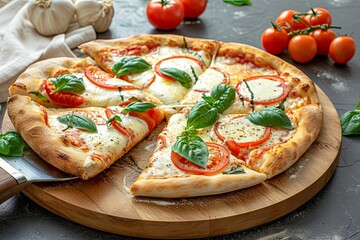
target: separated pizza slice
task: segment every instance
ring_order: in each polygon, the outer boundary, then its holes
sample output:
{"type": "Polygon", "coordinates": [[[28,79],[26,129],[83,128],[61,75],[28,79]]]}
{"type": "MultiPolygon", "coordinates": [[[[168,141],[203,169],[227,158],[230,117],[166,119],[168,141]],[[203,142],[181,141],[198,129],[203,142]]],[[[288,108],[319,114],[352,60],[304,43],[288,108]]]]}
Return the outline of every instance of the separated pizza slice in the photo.
{"type": "MultiPolygon", "coordinates": [[[[201,130],[196,137],[201,137],[205,143],[209,153],[205,167],[199,166],[189,161],[172,150],[179,137],[185,137],[183,133],[186,126],[188,115],[185,110],[181,113],[174,114],[170,119],[166,127],[158,137],[157,146],[148,163],[147,167],[130,187],[130,192],[135,196],[143,196],[169,198],[178,198],[220,194],[245,188],[261,183],[266,179],[266,175],[247,168],[244,161],[233,156],[229,150],[219,141],[213,141],[207,129],[201,130]]],[[[190,154],[201,150],[197,144],[196,139],[189,143],[192,147],[188,148],[184,147],[184,150],[190,154]]]]}
{"type": "Polygon", "coordinates": [[[171,35],[138,35],[132,37],[119,39],[107,40],[97,40],[86,43],[80,46],[83,52],[92,58],[105,70],[133,84],[158,98],[166,104],[179,104],[189,90],[210,64],[213,56],[218,45],[216,41],[212,40],[208,40],[171,35]]]}
{"type": "Polygon", "coordinates": [[[33,100],[47,107],[65,108],[72,107],[83,107],[94,106],[101,107],[114,106],[128,103],[134,101],[140,101],[151,102],[155,104],[161,103],[160,100],[147,93],[142,92],[139,88],[130,83],[105,72],[97,66],[93,65],[89,60],[80,58],[54,58],[35,63],[26,69],[9,89],[10,95],[20,94],[29,96],[33,100]]]}
{"type": "Polygon", "coordinates": [[[159,123],[163,121],[164,115],[162,111],[156,108],[153,104],[141,102],[137,103],[132,103],[125,107],[113,106],[102,108],[98,107],[78,108],[47,108],[33,101],[28,96],[14,95],[8,99],[8,114],[16,130],[33,150],[43,159],[63,171],[77,176],[83,179],[87,179],[96,175],[108,167],[127,152],[150,133],[159,123]]]}
{"type": "Polygon", "coordinates": [[[230,114],[233,113],[245,113],[256,112],[268,107],[282,107],[285,112],[310,104],[319,105],[316,88],[313,82],[303,73],[298,69],[279,58],[256,48],[247,45],[235,43],[222,43],[211,65],[200,77],[192,89],[182,102],[184,104],[194,104],[202,99],[202,95],[208,95],[215,86],[222,84],[226,84],[233,87],[236,91],[236,96],[234,104],[224,113],[230,114]]]}

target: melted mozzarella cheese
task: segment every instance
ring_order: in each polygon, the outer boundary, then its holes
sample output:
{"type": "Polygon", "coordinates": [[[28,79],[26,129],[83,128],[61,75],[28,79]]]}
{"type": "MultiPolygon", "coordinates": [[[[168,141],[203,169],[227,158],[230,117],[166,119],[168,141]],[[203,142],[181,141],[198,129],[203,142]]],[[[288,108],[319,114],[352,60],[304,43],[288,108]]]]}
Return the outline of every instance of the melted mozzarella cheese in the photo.
{"type": "Polygon", "coordinates": [[[229,118],[229,116],[228,115],[228,119],[220,123],[217,129],[220,135],[224,137],[225,139],[229,140],[233,140],[239,143],[246,142],[255,142],[259,140],[264,136],[266,128],[262,126],[256,125],[252,123],[244,117],[239,117],[229,118]]]}
{"type": "MultiPolygon", "coordinates": [[[[256,101],[264,101],[276,99],[280,97],[283,94],[284,90],[280,82],[276,81],[274,81],[264,78],[254,79],[256,80],[247,81],[247,82],[251,91],[253,92],[253,100],[256,101]]],[[[251,93],[247,87],[245,83],[242,83],[240,87],[240,94],[249,99],[251,99],[251,93]]]]}
{"type": "Polygon", "coordinates": [[[224,74],[212,68],[207,68],[204,73],[199,76],[198,80],[186,97],[182,102],[182,104],[187,104],[196,103],[201,100],[202,95],[205,93],[205,95],[209,95],[212,89],[217,86],[223,83],[224,81],[224,74]]]}

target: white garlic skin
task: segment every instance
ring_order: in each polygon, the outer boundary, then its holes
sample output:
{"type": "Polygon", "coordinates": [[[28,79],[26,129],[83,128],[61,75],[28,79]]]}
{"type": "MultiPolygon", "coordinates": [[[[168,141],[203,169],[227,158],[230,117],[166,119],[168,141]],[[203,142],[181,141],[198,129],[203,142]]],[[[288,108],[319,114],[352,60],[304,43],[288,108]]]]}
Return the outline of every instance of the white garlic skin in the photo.
{"type": "Polygon", "coordinates": [[[28,12],[30,20],[34,26],[37,31],[42,35],[47,36],[51,36],[66,32],[74,16],[75,12],[75,8],[71,0],[30,0],[28,7],[28,12]]]}
{"type": "Polygon", "coordinates": [[[80,26],[92,25],[97,33],[106,32],[109,27],[113,18],[114,12],[113,2],[110,0],[96,1],[98,0],[76,0],[75,4],[76,13],[80,26]]]}

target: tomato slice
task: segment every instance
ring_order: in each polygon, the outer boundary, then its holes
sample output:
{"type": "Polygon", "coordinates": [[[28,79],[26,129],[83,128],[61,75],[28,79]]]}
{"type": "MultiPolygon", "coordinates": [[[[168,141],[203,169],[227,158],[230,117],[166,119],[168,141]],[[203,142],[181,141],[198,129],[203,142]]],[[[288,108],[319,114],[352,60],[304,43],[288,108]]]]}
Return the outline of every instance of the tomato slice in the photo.
{"type": "Polygon", "coordinates": [[[184,171],[195,174],[204,175],[213,175],[220,172],[228,165],[230,158],[230,154],[228,150],[223,146],[213,142],[205,142],[209,150],[209,156],[206,169],[205,169],[189,161],[180,155],[173,151],[171,151],[171,159],[174,165],[181,170],[184,171]]]}
{"type": "MultiPolygon", "coordinates": [[[[223,80],[221,84],[229,85],[230,83],[230,79],[227,73],[220,69],[215,67],[211,67],[209,68],[219,72],[223,75],[223,80]]],[[[210,92],[210,90],[200,89],[194,89],[193,91],[204,93],[210,92]]]]}
{"type": "Polygon", "coordinates": [[[45,80],[43,83],[43,86],[51,102],[58,106],[69,108],[73,107],[77,107],[85,103],[87,100],[86,98],[78,94],[67,92],[61,91],[53,93],[51,93],[55,88],[54,84],[49,80],[45,80]]]}
{"type": "MultiPolygon", "coordinates": [[[[241,149],[253,147],[261,144],[268,140],[271,134],[271,127],[265,127],[265,130],[262,136],[258,137],[256,140],[250,141],[246,141],[242,142],[236,141],[233,139],[229,139],[222,135],[219,129],[222,122],[219,121],[215,123],[214,128],[214,132],[217,137],[223,142],[224,142],[229,149],[235,156],[239,156],[241,149]]],[[[241,125],[240,123],[236,123],[236,119],[240,119],[246,117],[242,115],[238,115],[230,120],[232,124],[237,124],[238,129],[241,129],[241,125]]]]}
{"type": "MultiPolygon", "coordinates": [[[[164,115],[162,111],[156,108],[154,108],[144,112],[129,112],[128,114],[131,116],[139,118],[146,122],[147,126],[148,126],[149,132],[151,131],[163,120],[164,116],[164,115]]],[[[127,101],[121,104],[119,105],[124,108],[132,102],[135,102],[136,100],[132,101],[127,101]]]]}
{"type": "Polygon", "coordinates": [[[251,101],[251,99],[247,97],[242,95],[240,92],[241,84],[242,86],[243,82],[244,81],[248,82],[253,80],[264,79],[276,82],[276,81],[279,82],[283,90],[282,94],[276,98],[267,100],[253,100],[253,103],[256,104],[269,105],[283,101],[288,95],[289,93],[289,89],[286,85],[285,80],[277,76],[253,76],[255,77],[250,77],[243,80],[243,81],[238,83],[235,87],[239,95],[243,97],[243,99],[249,102],[251,101]]]}
{"type": "MultiPolygon", "coordinates": [[[[120,122],[113,120],[115,121],[111,121],[111,125],[119,132],[126,137],[131,141],[133,142],[135,138],[135,136],[134,132],[130,129],[125,128],[120,122]]],[[[108,119],[117,115],[112,109],[108,108],[106,108],[105,113],[108,119]]]]}
{"type": "Polygon", "coordinates": [[[162,77],[173,81],[177,81],[176,80],[168,76],[163,74],[160,70],[161,66],[162,63],[169,60],[185,58],[185,59],[189,59],[193,61],[201,67],[201,69],[204,69],[204,64],[199,59],[189,56],[173,56],[161,60],[155,65],[154,69],[157,74],[162,77]]]}
{"type": "Polygon", "coordinates": [[[115,85],[107,84],[108,79],[114,79],[114,75],[107,73],[98,67],[93,65],[88,65],[85,69],[85,74],[89,81],[98,86],[107,89],[112,90],[116,90],[120,88],[120,86],[122,90],[137,90],[138,88],[134,86],[130,85],[115,85]]]}

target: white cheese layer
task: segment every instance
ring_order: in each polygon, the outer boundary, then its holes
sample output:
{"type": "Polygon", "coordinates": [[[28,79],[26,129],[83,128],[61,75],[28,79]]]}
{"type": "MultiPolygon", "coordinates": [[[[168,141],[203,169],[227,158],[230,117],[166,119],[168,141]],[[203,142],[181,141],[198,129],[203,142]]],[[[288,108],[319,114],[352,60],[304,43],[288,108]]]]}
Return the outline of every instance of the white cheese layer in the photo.
{"type": "MultiPolygon", "coordinates": [[[[261,78],[253,80],[247,81],[247,83],[250,89],[253,93],[253,100],[256,101],[267,101],[271,100],[276,99],[283,95],[284,91],[283,86],[282,88],[281,82],[277,81],[270,80],[265,78],[261,78]]],[[[244,82],[242,82],[240,86],[240,94],[245,97],[249,99],[251,99],[251,93],[248,88],[244,82]]]]}
{"type": "Polygon", "coordinates": [[[229,118],[224,121],[223,122],[222,120],[217,129],[220,135],[223,137],[227,140],[233,140],[239,143],[250,142],[255,142],[263,138],[264,135],[266,130],[266,127],[256,125],[252,123],[244,117],[232,117],[234,118],[229,118]]]}

